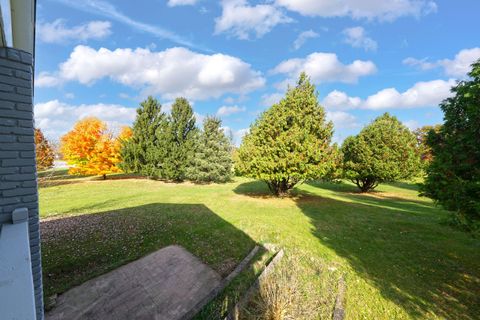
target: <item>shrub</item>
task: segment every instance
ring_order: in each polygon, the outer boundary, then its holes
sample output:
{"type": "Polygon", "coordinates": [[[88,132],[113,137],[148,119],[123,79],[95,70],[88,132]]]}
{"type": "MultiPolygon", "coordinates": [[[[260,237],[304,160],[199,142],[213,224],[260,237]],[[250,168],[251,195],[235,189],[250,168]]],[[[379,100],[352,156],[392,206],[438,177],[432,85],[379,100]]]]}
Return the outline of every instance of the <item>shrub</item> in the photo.
{"type": "Polygon", "coordinates": [[[406,179],[415,175],[420,170],[420,158],[416,146],[416,137],[396,118],[387,113],[375,119],[371,124],[367,126],[356,136],[348,137],[343,143],[342,148],[345,177],[355,183],[362,192],[367,192],[376,188],[380,182],[390,182],[401,179],[406,179]]]}

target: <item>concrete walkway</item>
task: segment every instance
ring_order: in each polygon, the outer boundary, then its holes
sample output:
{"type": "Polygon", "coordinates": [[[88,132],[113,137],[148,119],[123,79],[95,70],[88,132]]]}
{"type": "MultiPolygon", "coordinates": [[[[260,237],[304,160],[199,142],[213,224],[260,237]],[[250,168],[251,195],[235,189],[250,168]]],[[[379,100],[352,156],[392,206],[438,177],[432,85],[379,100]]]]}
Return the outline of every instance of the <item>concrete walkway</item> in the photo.
{"type": "Polygon", "coordinates": [[[94,279],[90,280],[79,286],[74,288],[59,296],[56,307],[45,315],[47,320],[73,319],[100,319],[104,320],[141,319],[173,320],[180,319],[194,306],[220,283],[221,276],[183,248],[178,246],[169,246],[94,279]]]}

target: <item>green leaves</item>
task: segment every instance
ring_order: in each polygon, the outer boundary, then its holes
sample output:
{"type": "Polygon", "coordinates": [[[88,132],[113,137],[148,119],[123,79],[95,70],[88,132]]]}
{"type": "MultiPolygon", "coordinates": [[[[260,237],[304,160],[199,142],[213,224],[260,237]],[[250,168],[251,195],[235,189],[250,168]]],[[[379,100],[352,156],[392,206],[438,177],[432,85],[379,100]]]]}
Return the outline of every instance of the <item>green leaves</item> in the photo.
{"type": "Polygon", "coordinates": [[[480,59],[472,65],[469,80],[460,82],[451,90],[456,95],[443,101],[441,107],[444,113],[445,122],[441,129],[428,135],[427,142],[434,158],[427,169],[427,175],[421,193],[432,198],[449,210],[453,211],[452,217],[453,222],[471,230],[480,230],[480,59]]]}
{"type": "Polygon", "coordinates": [[[415,135],[408,130],[397,118],[386,113],[375,119],[371,124],[367,126],[356,136],[348,137],[344,142],[342,148],[344,159],[344,173],[345,177],[353,181],[363,193],[372,190],[380,183],[410,178],[420,170],[420,158],[417,149],[417,141],[415,135]]]}
{"type": "Polygon", "coordinates": [[[279,103],[274,105],[260,116],[250,128],[250,133],[245,136],[238,152],[240,164],[238,165],[248,176],[265,181],[275,195],[282,195],[292,188],[299,182],[306,180],[324,177],[330,172],[333,165],[335,149],[330,145],[333,129],[333,124],[325,121],[325,110],[319,105],[314,85],[310,81],[306,74],[302,73],[296,87],[288,89],[285,97],[279,103]]]}

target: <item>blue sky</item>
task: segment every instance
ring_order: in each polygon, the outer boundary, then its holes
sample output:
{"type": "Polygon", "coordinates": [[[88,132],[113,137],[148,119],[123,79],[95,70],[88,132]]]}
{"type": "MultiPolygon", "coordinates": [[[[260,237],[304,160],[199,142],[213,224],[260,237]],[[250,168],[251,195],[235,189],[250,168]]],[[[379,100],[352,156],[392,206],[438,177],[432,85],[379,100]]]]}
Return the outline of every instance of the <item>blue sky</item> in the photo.
{"type": "Polygon", "coordinates": [[[260,112],[279,100],[301,71],[306,71],[316,85],[321,103],[335,126],[334,141],[340,142],[349,135],[354,134],[377,116],[387,111],[395,115],[410,128],[443,122],[438,103],[450,95],[449,89],[458,79],[464,79],[471,63],[480,57],[479,19],[480,2],[475,0],[452,1],[444,0],[267,0],[263,1],[243,0],[208,1],[204,0],[83,0],[39,0],[37,12],[35,107],[36,124],[54,141],[68,131],[77,120],[87,116],[96,116],[108,122],[112,128],[131,124],[140,101],[149,95],[157,97],[167,112],[174,97],[183,96],[190,100],[200,123],[205,115],[218,115],[239,144],[242,136],[260,112]]]}

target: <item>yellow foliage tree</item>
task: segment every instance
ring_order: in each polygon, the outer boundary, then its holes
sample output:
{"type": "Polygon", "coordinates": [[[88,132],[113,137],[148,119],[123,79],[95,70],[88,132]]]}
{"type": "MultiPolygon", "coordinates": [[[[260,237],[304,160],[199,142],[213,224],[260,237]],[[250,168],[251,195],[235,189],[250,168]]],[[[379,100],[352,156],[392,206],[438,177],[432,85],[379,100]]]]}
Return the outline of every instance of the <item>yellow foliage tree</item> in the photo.
{"type": "Polygon", "coordinates": [[[107,125],[102,121],[94,117],[90,117],[77,122],[72,130],[62,137],[61,142],[61,148],[64,158],[71,167],[68,174],[95,175],[99,175],[106,179],[106,175],[109,174],[121,172],[117,165],[120,161],[120,149],[121,145],[120,140],[127,139],[131,136],[131,128],[125,127],[116,139],[107,129],[107,125]]]}
{"type": "Polygon", "coordinates": [[[55,154],[51,144],[45,137],[42,132],[39,128],[35,128],[34,137],[35,144],[36,148],[36,158],[37,170],[42,171],[40,170],[45,170],[53,167],[55,154]]]}

